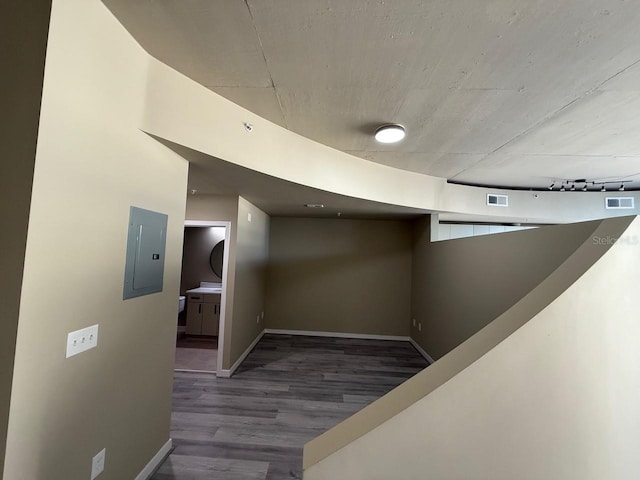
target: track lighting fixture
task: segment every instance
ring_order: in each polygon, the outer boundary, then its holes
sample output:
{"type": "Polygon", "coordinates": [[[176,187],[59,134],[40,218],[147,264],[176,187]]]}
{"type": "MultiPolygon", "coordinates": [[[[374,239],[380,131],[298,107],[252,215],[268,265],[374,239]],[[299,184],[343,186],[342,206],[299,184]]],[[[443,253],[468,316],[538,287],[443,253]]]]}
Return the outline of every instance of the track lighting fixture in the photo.
{"type": "Polygon", "coordinates": [[[570,191],[574,191],[576,190],[575,185],[576,184],[572,184],[571,189],[570,187],[570,191]]]}
{"type": "Polygon", "coordinates": [[[587,191],[587,185],[586,182],[582,189],[582,191],[587,191]]]}
{"type": "Polygon", "coordinates": [[[554,186],[555,186],[555,182],[551,184],[548,188],[549,190],[553,190],[554,186]]]}
{"type": "Polygon", "coordinates": [[[604,184],[603,183],[601,190],[599,191],[603,192],[606,192],[606,188],[604,184]]]}
{"type": "Polygon", "coordinates": [[[562,192],[566,191],[564,184],[563,184],[560,189],[561,193],[562,192]]]}
{"type": "Polygon", "coordinates": [[[625,189],[624,184],[621,184],[618,190],[620,191],[624,191],[625,189]]]}

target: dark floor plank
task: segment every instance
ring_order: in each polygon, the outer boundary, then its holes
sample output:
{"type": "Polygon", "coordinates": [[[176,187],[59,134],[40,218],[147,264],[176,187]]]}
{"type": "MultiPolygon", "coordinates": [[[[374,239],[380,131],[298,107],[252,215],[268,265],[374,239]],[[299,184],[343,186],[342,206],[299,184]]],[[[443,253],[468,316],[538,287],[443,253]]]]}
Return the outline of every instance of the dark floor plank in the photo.
{"type": "Polygon", "coordinates": [[[151,480],[198,480],[223,478],[227,480],[282,480],[302,478],[302,451],[304,444],[363,408],[427,366],[426,362],[408,342],[280,335],[265,335],[231,379],[221,379],[212,374],[176,372],[174,384],[172,431],[175,449],[151,480]]]}

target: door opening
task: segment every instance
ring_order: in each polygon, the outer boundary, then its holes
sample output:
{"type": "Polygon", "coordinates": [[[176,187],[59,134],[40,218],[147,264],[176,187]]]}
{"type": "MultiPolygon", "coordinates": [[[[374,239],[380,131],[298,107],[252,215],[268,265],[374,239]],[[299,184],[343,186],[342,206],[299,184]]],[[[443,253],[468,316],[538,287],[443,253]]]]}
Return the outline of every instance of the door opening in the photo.
{"type": "Polygon", "coordinates": [[[227,305],[227,281],[231,223],[227,221],[185,221],[180,293],[180,311],[177,322],[175,370],[219,373],[222,369],[227,305]]]}

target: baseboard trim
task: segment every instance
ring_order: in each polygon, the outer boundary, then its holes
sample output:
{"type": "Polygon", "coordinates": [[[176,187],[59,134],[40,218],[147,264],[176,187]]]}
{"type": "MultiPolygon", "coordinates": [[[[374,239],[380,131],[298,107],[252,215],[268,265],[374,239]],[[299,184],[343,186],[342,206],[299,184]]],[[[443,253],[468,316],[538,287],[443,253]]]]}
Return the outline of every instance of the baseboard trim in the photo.
{"type": "Polygon", "coordinates": [[[230,369],[220,369],[216,372],[218,377],[226,378],[230,378],[246,358],[249,354],[255,347],[262,338],[266,332],[264,329],[249,346],[245,351],[234,364],[230,369]]]}
{"type": "Polygon", "coordinates": [[[424,358],[431,364],[432,364],[436,361],[414,340],[412,339],[414,338],[409,338],[409,341],[424,358]]]}
{"type": "Polygon", "coordinates": [[[209,370],[202,370],[190,369],[174,368],[174,372],[194,373],[215,374],[217,373],[217,371],[209,370]]]}
{"type": "Polygon", "coordinates": [[[309,336],[330,337],[360,339],[382,340],[405,341],[409,341],[411,337],[405,336],[393,336],[385,335],[363,334],[352,333],[334,332],[315,331],[297,330],[273,329],[265,329],[264,333],[272,334],[289,335],[309,336]]]}
{"type": "Polygon", "coordinates": [[[148,463],[144,468],[135,478],[135,480],[149,480],[151,477],[159,467],[170,452],[172,448],[172,440],[170,437],[167,441],[154,456],[148,463]]]}
{"type": "Polygon", "coordinates": [[[249,346],[230,369],[219,369],[216,373],[218,377],[226,378],[230,378],[265,334],[290,335],[328,337],[378,340],[405,341],[410,342],[429,363],[434,363],[434,361],[410,336],[398,336],[334,332],[278,329],[264,329],[249,346]]]}

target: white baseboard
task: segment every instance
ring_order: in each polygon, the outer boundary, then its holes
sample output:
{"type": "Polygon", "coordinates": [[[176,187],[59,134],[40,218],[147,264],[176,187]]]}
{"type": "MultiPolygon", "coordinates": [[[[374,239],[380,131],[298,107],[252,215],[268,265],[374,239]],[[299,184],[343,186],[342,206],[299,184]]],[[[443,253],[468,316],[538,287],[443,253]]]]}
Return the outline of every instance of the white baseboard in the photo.
{"type": "Polygon", "coordinates": [[[325,337],[350,338],[355,339],[387,340],[402,341],[409,341],[411,337],[405,336],[394,336],[384,335],[362,334],[353,333],[331,332],[298,330],[270,329],[265,329],[264,333],[274,334],[289,335],[314,336],[325,337]]]}
{"type": "Polygon", "coordinates": [[[135,480],[148,480],[153,474],[163,461],[170,452],[172,448],[172,440],[170,437],[167,441],[154,456],[144,468],[136,477],[135,480]]]}
{"type": "Polygon", "coordinates": [[[409,341],[427,361],[431,364],[435,362],[431,356],[416,342],[412,339],[414,338],[409,338],[409,341]]]}
{"type": "Polygon", "coordinates": [[[255,347],[265,334],[293,335],[306,336],[331,337],[361,339],[382,340],[405,341],[409,341],[418,351],[421,355],[431,363],[435,362],[413,339],[407,336],[399,336],[381,335],[333,332],[295,330],[275,329],[264,329],[249,346],[245,351],[238,359],[230,369],[218,369],[217,376],[224,378],[230,378],[237,369],[255,347]]]}
{"type": "Polygon", "coordinates": [[[236,370],[246,358],[253,349],[262,338],[266,332],[264,329],[249,346],[245,351],[234,364],[230,369],[218,369],[217,373],[217,377],[230,378],[236,370]]]}
{"type": "Polygon", "coordinates": [[[186,369],[178,368],[174,368],[174,372],[194,373],[214,374],[218,373],[216,372],[218,371],[206,370],[186,369]]]}

